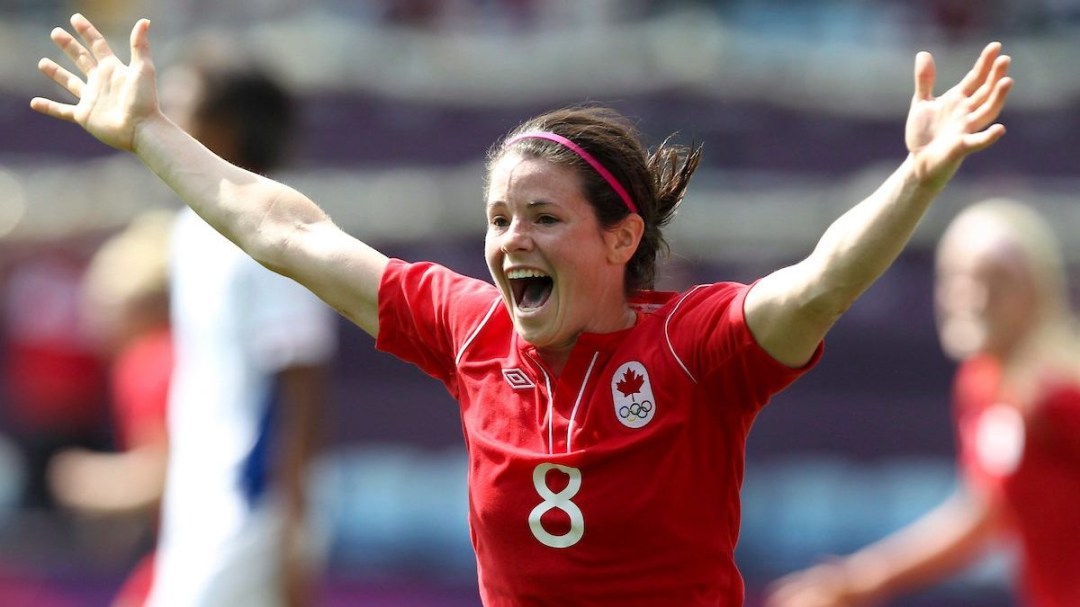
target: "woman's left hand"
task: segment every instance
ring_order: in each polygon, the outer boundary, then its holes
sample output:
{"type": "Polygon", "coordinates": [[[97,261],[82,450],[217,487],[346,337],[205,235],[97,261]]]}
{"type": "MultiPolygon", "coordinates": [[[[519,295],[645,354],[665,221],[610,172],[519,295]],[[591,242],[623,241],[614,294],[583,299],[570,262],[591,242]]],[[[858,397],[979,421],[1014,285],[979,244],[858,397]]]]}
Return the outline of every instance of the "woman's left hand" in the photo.
{"type": "Polygon", "coordinates": [[[936,69],[931,53],[919,52],[915,60],[915,91],[908,117],[905,136],[906,145],[915,162],[915,176],[923,184],[940,188],[950,179],[968,154],[987,148],[1005,134],[1004,126],[996,122],[1014,82],[1007,74],[1011,58],[1001,53],[1001,43],[993,42],[986,46],[972,68],[960,82],[938,97],[933,97],[936,69]]]}

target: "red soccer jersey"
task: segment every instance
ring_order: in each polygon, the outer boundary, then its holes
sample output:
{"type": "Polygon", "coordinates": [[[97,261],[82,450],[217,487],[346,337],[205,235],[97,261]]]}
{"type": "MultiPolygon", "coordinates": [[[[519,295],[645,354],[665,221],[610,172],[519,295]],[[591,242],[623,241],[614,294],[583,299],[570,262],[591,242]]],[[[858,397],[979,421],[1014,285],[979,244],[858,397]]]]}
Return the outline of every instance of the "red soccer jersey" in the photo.
{"type": "Polygon", "coordinates": [[[482,600],[487,607],[534,605],[704,606],[743,605],[743,583],[732,558],[740,525],[739,489],[742,482],[745,440],[754,416],[767,400],[807,369],[789,369],[771,358],[753,339],[741,313],[747,286],[727,283],[697,287],[683,294],[645,293],[637,301],[637,325],[615,333],[582,335],[559,377],[545,368],[534,348],[520,338],[495,287],[432,264],[409,264],[393,259],[386,271],[379,292],[380,324],[377,346],[413,363],[443,382],[459,402],[469,460],[470,529],[477,557],[482,600]]]}
{"type": "Polygon", "coordinates": [[[977,491],[983,492],[1004,505],[1009,534],[1015,537],[1020,548],[1021,579],[1024,604],[1030,607],[1074,607],[1080,604],[1080,385],[1049,383],[1025,419],[1012,404],[1003,403],[1000,391],[1000,368],[993,360],[982,358],[966,362],[957,373],[955,404],[961,463],[967,482],[977,491]]]}

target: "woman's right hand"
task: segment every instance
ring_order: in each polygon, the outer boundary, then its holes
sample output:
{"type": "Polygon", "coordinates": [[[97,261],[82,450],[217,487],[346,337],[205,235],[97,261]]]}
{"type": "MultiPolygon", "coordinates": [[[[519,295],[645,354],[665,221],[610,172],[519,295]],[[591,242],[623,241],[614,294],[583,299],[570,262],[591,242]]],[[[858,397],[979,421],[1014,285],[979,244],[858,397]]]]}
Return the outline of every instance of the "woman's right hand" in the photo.
{"type": "Polygon", "coordinates": [[[81,13],[71,16],[71,25],[80,36],[81,41],[62,28],[55,28],[51,33],[51,39],[72,61],[85,78],[81,78],[46,57],[39,62],[39,70],[77,98],[77,104],[63,103],[40,97],[31,100],[31,108],[48,116],[78,124],[95,137],[110,146],[124,151],[135,151],[138,130],[145,124],[163,118],[158,102],[155,79],[155,69],[151,59],[148,41],[149,20],[140,19],[131,31],[131,61],[125,65],[114,53],[101,33],[81,13]]]}

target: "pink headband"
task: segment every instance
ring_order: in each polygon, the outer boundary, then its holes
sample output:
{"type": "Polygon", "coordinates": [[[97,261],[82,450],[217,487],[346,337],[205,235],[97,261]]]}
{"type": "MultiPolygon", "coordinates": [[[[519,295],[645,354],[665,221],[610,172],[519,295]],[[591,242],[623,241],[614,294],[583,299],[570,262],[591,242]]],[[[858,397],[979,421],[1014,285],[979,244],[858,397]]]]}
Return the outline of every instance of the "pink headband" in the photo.
{"type": "Polygon", "coordinates": [[[504,146],[509,146],[520,140],[530,138],[543,139],[555,142],[571,150],[593,168],[612,188],[622,200],[631,213],[638,214],[638,210],[628,193],[609,171],[584,149],[569,139],[554,133],[545,131],[530,131],[515,136],[505,142],[504,146]]]}

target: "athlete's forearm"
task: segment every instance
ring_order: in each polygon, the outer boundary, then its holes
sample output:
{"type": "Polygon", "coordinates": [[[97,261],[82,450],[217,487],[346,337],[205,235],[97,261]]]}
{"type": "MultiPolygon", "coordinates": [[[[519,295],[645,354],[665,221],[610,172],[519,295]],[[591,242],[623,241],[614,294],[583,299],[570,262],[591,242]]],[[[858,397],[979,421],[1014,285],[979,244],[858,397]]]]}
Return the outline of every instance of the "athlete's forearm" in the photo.
{"type": "Polygon", "coordinates": [[[838,218],[825,232],[811,255],[804,263],[815,275],[813,281],[819,286],[816,290],[828,303],[828,309],[838,315],[847,309],[894,261],[906,245],[925,212],[944,184],[939,185],[920,182],[915,176],[913,159],[909,156],[899,168],[872,194],[838,218]]]}
{"type": "Polygon", "coordinates": [[[232,165],[212,152],[165,117],[161,116],[142,125],[136,133],[133,150],[146,166],[163,180],[183,201],[212,226],[257,260],[271,267],[279,267],[282,261],[282,250],[294,228],[326,220],[326,215],[318,206],[298,192],[280,183],[232,165]]]}
{"type": "Polygon", "coordinates": [[[838,218],[826,231],[810,256],[795,265],[784,268],[762,279],[748,294],[744,308],[749,326],[759,344],[776,359],[790,366],[799,366],[806,363],[833,324],[854,302],[892,263],[906,244],[922,216],[941,187],[923,183],[914,176],[914,161],[909,157],[874,193],[838,218]]]}
{"type": "Polygon", "coordinates": [[[875,602],[931,585],[957,572],[971,563],[983,548],[992,531],[994,518],[987,504],[956,494],[946,502],[908,527],[846,558],[843,562],[850,591],[862,601],[875,602]]]}

